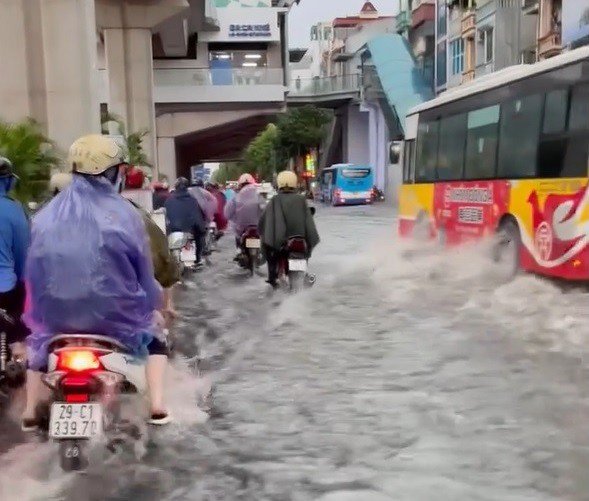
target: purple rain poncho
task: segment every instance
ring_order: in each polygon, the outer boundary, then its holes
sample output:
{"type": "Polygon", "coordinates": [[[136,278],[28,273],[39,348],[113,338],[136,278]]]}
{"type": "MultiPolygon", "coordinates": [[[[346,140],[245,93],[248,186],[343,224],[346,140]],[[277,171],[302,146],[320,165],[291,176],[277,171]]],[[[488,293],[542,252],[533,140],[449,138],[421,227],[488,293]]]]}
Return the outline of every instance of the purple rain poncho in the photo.
{"type": "Polygon", "coordinates": [[[27,305],[24,319],[32,332],[28,339],[29,363],[32,369],[38,370],[46,365],[47,345],[54,335],[61,333],[75,333],[98,334],[113,337],[126,345],[131,353],[146,354],[146,347],[153,338],[152,315],[161,305],[161,288],[155,280],[147,232],[139,214],[131,204],[120,196],[106,179],[74,176],[74,182],[34,217],[32,228],[32,240],[26,265],[27,305]]]}
{"type": "Polygon", "coordinates": [[[231,223],[237,237],[240,237],[248,226],[258,226],[259,221],[262,211],[260,204],[260,199],[256,185],[247,185],[240,190],[233,199],[228,202],[225,207],[225,216],[231,223]]]}
{"type": "Polygon", "coordinates": [[[212,222],[215,214],[217,210],[217,201],[215,197],[209,192],[205,189],[200,187],[189,187],[188,191],[196,200],[202,212],[205,217],[207,223],[212,222]]]}

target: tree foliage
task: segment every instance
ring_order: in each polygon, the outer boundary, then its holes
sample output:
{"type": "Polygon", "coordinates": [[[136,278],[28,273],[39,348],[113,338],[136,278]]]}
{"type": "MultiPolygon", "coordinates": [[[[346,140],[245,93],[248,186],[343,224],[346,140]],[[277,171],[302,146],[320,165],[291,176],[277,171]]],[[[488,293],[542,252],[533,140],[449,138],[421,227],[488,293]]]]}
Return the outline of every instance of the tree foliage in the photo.
{"type": "MultiPolygon", "coordinates": [[[[276,124],[270,124],[250,143],[244,152],[243,163],[239,165],[239,173],[248,172],[255,174],[261,179],[270,181],[275,173],[285,168],[289,158],[295,157],[305,153],[312,148],[319,147],[327,135],[327,126],[332,120],[332,112],[311,106],[291,109],[279,117],[276,124]]],[[[238,176],[237,171],[231,174],[237,174],[233,178],[238,176]]]]}
{"type": "Polygon", "coordinates": [[[278,127],[274,124],[269,124],[250,144],[245,151],[244,158],[244,162],[246,170],[251,173],[256,173],[260,179],[267,181],[271,181],[278,168],[278,160],[277,156],[278,142],[278,127]]]}
{"type": "Polygon", "coordinates": [[[145,137],[149,134],[149,130],[144,129],[131,133],[127,133],[126,127],[121,117],[111,113],[104,113],[101,118],[102,126],[102,132],[107,135],[109,131],[109,124],[112,122],[116,123],[120,135],[124,137],[126,145],[129,164],[136,166],[147,167],[152,167],[152,165],[149,161],[142,144],[145,137]]]}
{"type": "Polygon", "coordinates": [[[236,181],[242,173],[246,172],[246,168],[244,163],[238,162],[230,162],[228,163],[222,163],[219,167],[217,171],[213,174],[213,181],[223,185],[229,181],[236,181]]]}
{"type": "Polygon", "coordinates": [[[43,134],[39,125],[34,120],[26,120],[18,123],[12,123],[0,122],[0,155],[10,160],[19,179],[14,191],[14,195],[23,202],[40,200],[43,196],[47,189],[51,171],[59,165],[60,161],[55,145],[43,134]]]}
{"type": "Polygon", "coordinates": [[[330,112],[310,105],[305,107],[291,109],[285,114],[280,117],[277,124],[278,130],[278,146],[290,157],[297,156],[305,152],[309,149],[319,147],[327,135],[327,125],[332,121],[332,116],[330,112]]]}

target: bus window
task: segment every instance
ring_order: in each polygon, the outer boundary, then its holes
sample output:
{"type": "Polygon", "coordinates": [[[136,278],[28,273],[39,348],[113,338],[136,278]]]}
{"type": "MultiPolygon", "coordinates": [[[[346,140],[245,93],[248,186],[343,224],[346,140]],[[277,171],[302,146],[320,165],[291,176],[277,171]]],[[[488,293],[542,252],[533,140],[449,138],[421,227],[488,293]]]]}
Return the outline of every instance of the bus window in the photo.
{"type": "Polygon", "coordinates": [[[566,123],[568,107],[568,99],[569,93],[567,89],[563,89],[550,92],[546,94],[543,129],[543,134],[549,134],[562,133],[566,127],[566,123]]]}
{"type": "Polygon", "coordinates": [[[574,88],[572,93],[569,126],[569,130],[574,131],[586,130],[589,129],[589,85],[581,85],[574,88]]]}
{"type": "Polygon", "coordinates": [[[531,177],[535,175],[538,152],[538,144],[542,119],[542,111],[543,97],[540,93],[506,102],[501,105],[500,136],[498,163],[498,176],[508,178],[520,178],[531,177]]]}
{"type": "Polygon", "coordinates": [[[568,108],[569,94],[568,90],[557,90],[547,93],[546,100],[544,122],[539,148],[537,176],[541,178],[582,177],[587,175],[587,164],[589,140],[586,132],[574,130],[566,131],[566,120],[568,108]]]}
{"type": "Polygon", "coordinates": [[[465,179],[487,179],[495,177],[496,156],[498,137],[498,126],[500,110],[499,105],[495,105],[468,113],[467,128],[465,170],[465,179]]]}
{"type": "Polygon", "coordinates": [[[437,178],[440,180],[457,180],[462,179],[464,159],[464,148],[466,139],[467,119],[467,114],[460,114],[443,118],[440,122],[440,132],[439,147],[437,169],[437,178]]]}
{"type": "Polygon", "coordinates": [[[406,140],[405,143],[405,148],[403,158],[403,182],[406,184],[414,182],[415,172],[415,140],[406,140]]]}
{"type": "Polygon", "coordinates": [[[435,174],[437,159],[439,123],[439,121],[420,123],[418,127],[416,166],[415,182],[431,182],[435,180],[435,174]]]}

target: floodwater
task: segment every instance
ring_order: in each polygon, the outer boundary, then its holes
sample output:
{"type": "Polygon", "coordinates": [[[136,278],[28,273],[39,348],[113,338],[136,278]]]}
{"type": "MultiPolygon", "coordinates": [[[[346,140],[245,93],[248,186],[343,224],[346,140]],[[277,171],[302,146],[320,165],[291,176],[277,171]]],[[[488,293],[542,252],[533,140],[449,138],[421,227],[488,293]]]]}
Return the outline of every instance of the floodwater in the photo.
{"type": "Polygon", "coordinates": [[[232,262],[231,238],[225,238],[211,265],[178,291],[178,308],[183,316],[176,329],[176,355],[169,377],[169,403],[176,422],[140,443],[134,456],[115,457],[94,464],[86,474],[62,474],[57,467],[54,447],[47,443],[27,442],[8,419],[0,424],[0,500],[8,500],[291,500],[352,501],[409,500],[589,500],[589,389],[588,294],[585,288],[564,287],[537,277],[523,275],[506,284],[498,280],[484,245],[443,252],[435,247],[396,241],[393,211],[382,206],[318,209],[317,220],[323,240],[310,264],[319,277],[315,287],[296,296],[270,292],[262,277],[247,278],[232,262]]]}

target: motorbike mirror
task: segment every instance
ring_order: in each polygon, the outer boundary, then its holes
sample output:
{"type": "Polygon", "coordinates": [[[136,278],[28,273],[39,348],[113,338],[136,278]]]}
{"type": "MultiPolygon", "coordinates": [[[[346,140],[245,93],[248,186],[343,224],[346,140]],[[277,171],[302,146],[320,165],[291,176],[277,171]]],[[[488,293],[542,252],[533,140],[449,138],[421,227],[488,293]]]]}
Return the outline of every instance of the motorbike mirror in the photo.
{"type": "Polygon", "coordinates": [[[401,143],[399,142],[392,142],[391,144],[390,142],[389,155],[389,160],[391,164],[398,164],[400,160],[401,154],[401,143]]]}
{"type": "Polygon", "coordinates": [[[315,216],[316,212],[316,208],[314,207],[310,207],[310,209],[312,216],[315,216]]]}

